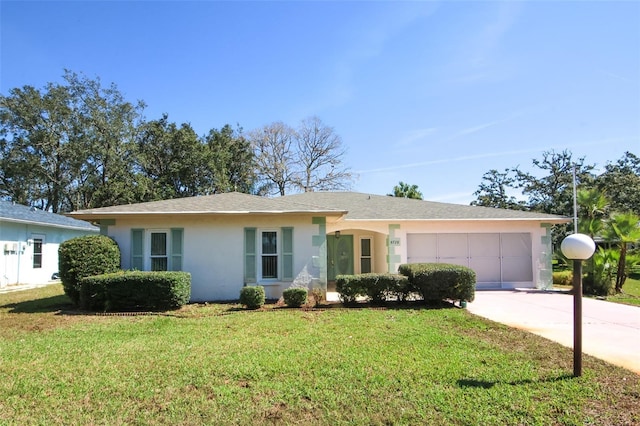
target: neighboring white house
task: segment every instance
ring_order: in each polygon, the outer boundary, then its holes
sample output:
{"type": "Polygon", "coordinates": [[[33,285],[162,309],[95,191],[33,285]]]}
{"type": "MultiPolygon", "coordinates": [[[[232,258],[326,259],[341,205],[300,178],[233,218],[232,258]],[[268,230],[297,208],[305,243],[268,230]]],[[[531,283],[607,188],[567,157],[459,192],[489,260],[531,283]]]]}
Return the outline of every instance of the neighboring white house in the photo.
{"type": "Polygon", "coordinates": [[[60,244],[68,239],[89,234],[97,234],[99,229],[87,222],[5,201],[0,201],[0,287],[17,284],[41,284],[51,280],[53,274],[58,271],[58,248],[60,244]]]}
{"type": "Polygon", "coordinates": [[[275,198],[269,198],[237,193],[229,193],[101,208],[72,212],[70,216],[100,224],[101,232],[117,240],[122,253],[122,267],[126,269],[153,270],[183,270],[192,273],[192,301],[225,300],[237,299],[242,286],[255,283],[265,286],[268,297],[279,297],[283,290],[293,285],[331,289],[335,275],[370,272],[396,272],[400,264],[410,262],[443,262],[466,265],[477,271],[477,288],[511,288],[515,287],[546,288],[551,286],[551,225],[570,222],[568,217],[528,212],[440,203],[350,192],[311,192],[275,198]]]}

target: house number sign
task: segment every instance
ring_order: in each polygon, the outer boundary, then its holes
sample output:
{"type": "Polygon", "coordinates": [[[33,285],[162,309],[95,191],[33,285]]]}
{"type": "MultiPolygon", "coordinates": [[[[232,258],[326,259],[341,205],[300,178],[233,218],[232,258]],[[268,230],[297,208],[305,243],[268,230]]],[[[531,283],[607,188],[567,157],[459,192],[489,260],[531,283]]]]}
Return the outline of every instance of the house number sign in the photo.
{"type": "Polygon", "coordinates": [[[400,246],[400,238],[391,238],[389,241],[389,245],[392,246],[400,246]]]}

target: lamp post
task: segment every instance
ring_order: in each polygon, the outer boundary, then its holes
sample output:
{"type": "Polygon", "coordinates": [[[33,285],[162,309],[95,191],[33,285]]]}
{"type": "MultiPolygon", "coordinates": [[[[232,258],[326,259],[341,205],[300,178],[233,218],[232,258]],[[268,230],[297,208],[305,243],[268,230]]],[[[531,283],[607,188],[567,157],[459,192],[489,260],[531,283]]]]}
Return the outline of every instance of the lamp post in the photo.
{"type": "Polygon", "coordinates": [[[574,315],[573,319],[574,327],[574,377],[578,377],[582,375],[582,261],[591,257],[595,250],[595,243],[588,235],[576,233],[565,238],[561,244],[561,251],[567,258],[573,260],[573,285],[574,307],[574,315]]]}

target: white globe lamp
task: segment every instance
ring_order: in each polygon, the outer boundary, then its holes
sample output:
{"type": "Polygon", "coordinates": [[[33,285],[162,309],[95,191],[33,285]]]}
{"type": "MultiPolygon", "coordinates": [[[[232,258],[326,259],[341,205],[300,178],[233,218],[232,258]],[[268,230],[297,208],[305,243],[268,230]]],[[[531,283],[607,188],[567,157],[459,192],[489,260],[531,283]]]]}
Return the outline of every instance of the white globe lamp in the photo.
{"type": "Polygon", "coordinates": [[[561,251],[568,259],[577,260],[585,260],[590,258],[593,254],[596,248],[595,243],[588,235],[577,233],[568,236],[561,242],[561,251]]]}

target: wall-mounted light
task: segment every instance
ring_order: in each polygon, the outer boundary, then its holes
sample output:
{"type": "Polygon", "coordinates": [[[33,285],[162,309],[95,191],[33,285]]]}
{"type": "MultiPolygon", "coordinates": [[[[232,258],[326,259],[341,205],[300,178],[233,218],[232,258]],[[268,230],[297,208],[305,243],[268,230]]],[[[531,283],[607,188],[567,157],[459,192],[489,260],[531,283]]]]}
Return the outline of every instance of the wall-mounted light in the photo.
{"type": "Polygon", "coordinates": [[[336,231],[335,234],[335,238],[338,239],[339,239],[341,234],[340,231],[336,231]]]}

